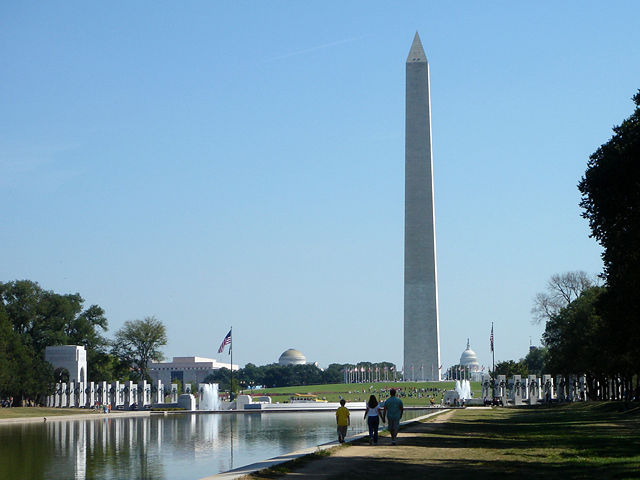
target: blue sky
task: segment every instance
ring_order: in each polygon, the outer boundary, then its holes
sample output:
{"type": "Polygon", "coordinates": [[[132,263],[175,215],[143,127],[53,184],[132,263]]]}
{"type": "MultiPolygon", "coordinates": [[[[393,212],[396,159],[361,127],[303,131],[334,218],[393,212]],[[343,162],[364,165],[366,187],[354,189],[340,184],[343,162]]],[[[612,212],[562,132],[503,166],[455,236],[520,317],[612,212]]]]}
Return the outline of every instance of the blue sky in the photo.
{"type": "Polygon", "coordinates": [[[233,324],[235,363],[270,363],[291,346],[320,363],[388,360],[402,365],[404,146],[404,65],[415,30],[419,32],[430,63],[442,361],[445,366],[457,363],[468,336],[483,365],[491,362],[488,341],[491,323],[495,322],[496,360],[519,359],[539,340],[544,326],[530,324],[532,300],[552,274],[572,270],[601,271],[600,251],[580,214],[578,184],[589,155],[611,136],[611,128],[632,113],[631,97],[640,87],[640,35],[638,2],[402,2],[169,2],[3,2],[0,6],[0,109],[0,193],[2,200],[0,281],[28,278],[57,293],[76,292],[106,310],[111,334],[127,320],[153,315],[166,324],[170,340],[164,351],[167,357],[194,355],[217,358],[217,346],[233,324]]]}

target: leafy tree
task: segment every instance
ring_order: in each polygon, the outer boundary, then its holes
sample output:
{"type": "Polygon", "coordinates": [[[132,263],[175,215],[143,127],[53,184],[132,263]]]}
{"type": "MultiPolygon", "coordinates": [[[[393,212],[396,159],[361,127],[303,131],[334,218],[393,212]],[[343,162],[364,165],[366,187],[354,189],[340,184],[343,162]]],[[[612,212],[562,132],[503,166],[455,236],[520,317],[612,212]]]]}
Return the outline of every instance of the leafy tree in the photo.
{"type": "Polygon", "coordinates": [[[13,330],[7,314],[5,310],[4,305],[0,302],[0,398],[10,394],[9,383],[13,374],[13,370],[15,367],[11,353],[11,348],[17,334],[13,330]]]}
{"type": "Polygon", "coordinates": [[[554,274],[548,281],[546,287],[546,291],[536,294],[531,312],[534,318],[534,323],[538,323],[549,320],[563,308],[570,304],[573,300],[577,299],[582,292],[588,288],[594,286],[595,282],[593,278],[583,271],[575,271],[558,274],[554,274]]]}
{"type": "Polygon", "coordinates": [[[258,385],[262,385],[262,371],[261,367],[258,367],[252,363],[247,363],[243,369],[238,372],[238,377],[240,380],[240,384],[244,387],[248,387],[258,385]]]}
{"type": "Polygon", "coordinates": [[[603,246],[604,275],[608,289],[599,302],[598,308],[609,335],[610,343],[615,344],[616,370],[628,376],[638,372],[638,359],[640,355],[640,322],[637,315],[640,310],[640,222],[640,91],[633,97],[635,108],[631,116],[613,129],[614,135],[594,153],[590,157],[586,171],[578,186],[582,196],[580,204],[583,209],[583,217],[589,221],[591,235],[603,246]]]}
{"type": "Polygon", "coordinates": [[[529,373],[528,367],[522,358],[518,363],[512,360],[498,362],[495,366],[495,370],[493,373],[495,379],[495,375],[506,375],[507,377],[511,377],[514,375],[520,375],[526,377],[529,373]]]}
{"type": "Polygon", "coordinates": [[[546,365],[551,374],[568,374],[585,373],[591,376],[603,374],[607,369],[607,360],[606,349],[603,349],[603,330],[601,320],[596,310],[597,299],[606,291],[603,287],[592,287],[585,291],[576,299],[547,322],[543,336],[543,340],[548,350],[546,365]]]}
{"type": "Polygon", "coordinates": [[[547,348],[543,347],[531,347],[528,354],[521,360],[527,367],[529,374],[534,374],[539,376],[546,373],[545,369],[548,352],[547,348]]]}
{"type": "MultiPolygon", "coordinates": [[[[323,370],[312,364],[283,366],[275,363],[262,366],[257,366],[249,362],[244,368],[234,372],[234,386],[237,381],[239,387],[243,389],[257,385],[262,385],[268,387],[277,387],[297,385],[310,385],[330,383],[342,383],[344,376],[344,369],[355,366],[347,364],[330,364],[328,368],[323,370]]],[[[218,383],[221,390],[228,390],[231,377],[230,369],[222,368],[214,372],[205,378],[204,382],[218,383]]],[[[385,362],[376,365],[380,368],[393,366],[393,364],[385,362]]],[[[357,367],[368,365],[364,362],[357,367]]]]}
{"type": "Polygon", "coordinates": [[[131,374],[131,363],[126,359],[121,358],[111,353],[101,349],[93,351],[89,350],[87,353],[87,358],[88,380],[96,382],[104,381],[111,382],[117,380],[121,381],[136,380],[131,374]]]}
{"type": "Polygon", "coordinates": [[[36,319],[42,290],[37,283],[25,280],[6,283],[0,283],[0,298],[6,312],[15,332],[19,335],[27,335],[32,329],[36,319]]]}
{"type": "Polygon", "coordinates": [[[98,362],[94,361],[97,355],[105,351],[108,341],[98,333],[107,329],[107,321],[101,308],[94,305],[83,311],[83,299],[78,293],[62,295],[42,289],[36,282],[25,280],[19,280],[0,284],[0,310],[2,310],[2,331],[0,345],[0,390],[17,398],[29,398],[33,400],[47,392],[54,380],[53,369],[44,359],[44,353],[47,346],[73,344],[85,346],[88,358],[89,374],[98,362]],[[2,372],[12,372],[6,380],[2,372]]]}
{"type": "Polygon", "coordinates": [[[345,366],[341,364],[331,363],[322,373],[322,380],[321,380],[323,384],[331,384],[342,383],[344,379],[344,370],[345,366]]]}
{"type": "MultiPolygon", "coordinates": [[[[220,368],[205,378],[203,383],[219,383],[219,391],[229,391],[231,384],[231,370],[226,368],[220,368]]],[[[233,382],[233,392],[237,393],[241,388],[245,388],[249,385],[237,377],[242,376],[242,370],[234,371],[233,382]]]]}
{"type": "Polygon", "coordinates": [[[149,361],[160,361],[164,358],[159,348],[167,344],[167,339],[165,326],[158,320],[154,317],[147,317],[141,320],[126,321],[123,327],[116,332],[113,347],[113,354],[130,364],[139,380],[145,379],[150,381],[148,366],[149,361]]]}
{"type": "Polygon", "coordinates": [[[231,377],[231,370],[223,367],[214,371],[214,372],[205,377],[204,383],[218,383],[220,391],[229,389],[231,377]]]}
{"type": "Polygon", "coordinates": [[[0,397],[14,396],[14,405],[21,406],[28,400],[38,403],[44,395],[51,391],[53,376],[53,368],[39,356],[34,354],[32,347],[21,342],[20,335],[13,331],[4,307],[0,303],[0,397]]]}

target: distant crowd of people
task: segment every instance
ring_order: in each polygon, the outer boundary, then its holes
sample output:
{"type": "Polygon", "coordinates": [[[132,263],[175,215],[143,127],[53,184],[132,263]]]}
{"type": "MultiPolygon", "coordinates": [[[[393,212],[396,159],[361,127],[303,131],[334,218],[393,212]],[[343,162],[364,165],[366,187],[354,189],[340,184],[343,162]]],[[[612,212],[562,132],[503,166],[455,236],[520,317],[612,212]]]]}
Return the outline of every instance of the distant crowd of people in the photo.
{"type": "MultiPolygon", "coordinates": [[[[399,387],[389,388],[374,388],[374,386],[370,386],[369,389],[347,391],[349,398],[345,398],[346,401],[363,401],[363,396],[358,396],[356,397],[351,395],[363,393],[366,397],[366,394],[377,394],[380,401],[385,400],[390,397],[390,391],[393,389],[396,393],[396,398],[409,398],[428,399],[431,406],[442,402],[445,389],[441,389],[432,387],[428,388],[403,388],[399,387]]],[[[344,397],[340,396],[338,397],[341,399],[344,397]]]]}

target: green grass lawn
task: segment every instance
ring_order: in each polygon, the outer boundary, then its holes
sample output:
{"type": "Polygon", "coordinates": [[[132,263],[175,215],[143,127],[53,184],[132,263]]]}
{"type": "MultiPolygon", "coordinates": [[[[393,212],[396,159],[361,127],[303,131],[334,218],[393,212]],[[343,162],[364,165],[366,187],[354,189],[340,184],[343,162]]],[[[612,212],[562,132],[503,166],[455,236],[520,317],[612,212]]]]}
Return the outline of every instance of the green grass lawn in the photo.
{"type": "Polygon", "coordinates": [[[485,410],[467,410],[455,412],[450,422],[442,425],[435,435],[424,439],[423,445],[456,450],[455,459],[447,458],[441,466],[449,465],[454,472],[460,473],[450,478],[464,478],[467,473],[474,472],[474,478],[492,478],[499,472],[524,478],[536,477],[557,478],[640,478],[640,407],[626,410],[624,404],[616,402],[578,403],[534,408],[529,407],[485,410]]]}
{"type": "MultiPolygon", "coordinates": [[[[340,398],[344,398],[348,401],[366,401],[371,393],[379,397],[380,389],[388,389],[392,387],[399,389],[401,399],[406,406],[424,406],[429,404],[429,396],[433,396],[436,403],[440,403],[444,391],[453,389],[456,383],[452,381],[447,382],[392,382],[345,384],[333,384],[281,387],[247,391],[243,393],[254,395],[266,395],[271,396],[273,401],[281,403],[288,400],[291,395],[295,393],[313,394],[332,402],[337,402],[340,398]],[[428,391],[435,388],[439,392],[428,391]]],[[[475,397],[480,399],[481,387],[480,382],[471,382],[471,387],[475,397]]]]}

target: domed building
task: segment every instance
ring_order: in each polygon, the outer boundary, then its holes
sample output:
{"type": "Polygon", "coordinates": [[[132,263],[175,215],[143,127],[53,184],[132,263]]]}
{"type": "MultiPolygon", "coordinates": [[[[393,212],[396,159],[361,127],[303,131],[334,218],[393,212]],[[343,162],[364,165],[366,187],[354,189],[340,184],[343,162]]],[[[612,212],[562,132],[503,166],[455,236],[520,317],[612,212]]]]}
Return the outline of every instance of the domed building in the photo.
{"type": "Polygon", "coordinates": [[[307,363],[306,358],[301,352],[295,349],[289,349],[283,352],[279,358],[278,363],[285,366],[290,365],[303,365],[307,363]]]}
{"type": "Polygon", "coordinates": [[[467,346],[460,358],[460,365],[468,368],[470,373],[472,377],[471,379],[475,381],[481,376],[481,368],[476,354],[470,347],[470,343],[468,338],[467,342],[467,346]]]}

